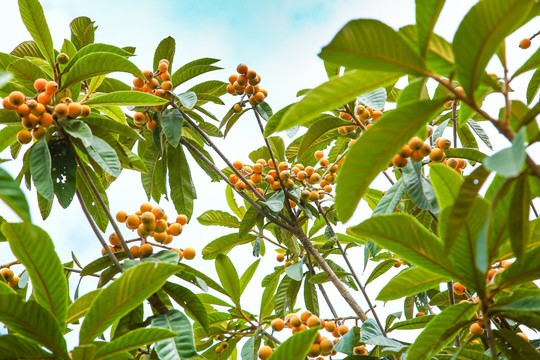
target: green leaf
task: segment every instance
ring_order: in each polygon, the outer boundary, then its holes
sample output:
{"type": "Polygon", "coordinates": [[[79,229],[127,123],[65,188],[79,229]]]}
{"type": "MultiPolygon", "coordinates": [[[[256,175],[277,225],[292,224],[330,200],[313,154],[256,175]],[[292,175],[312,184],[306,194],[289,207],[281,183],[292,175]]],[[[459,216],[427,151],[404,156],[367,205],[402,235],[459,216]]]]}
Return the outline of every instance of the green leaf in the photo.
{"type": "Polygon", "coordinates": [[[23,58],[15,61],[10,64],[7,68],[8,71],[13,74],[14,79],[23,86],[28,89],[34,89],[33,83],[36,79],[41,78],[50,79],[50,76],[43,70],[38,66],[33,63],[27,59],[23,58]]]}
{"type": "Polygon", "coordinates": [[[243,207],[239,208],[234,197],[234,193],[232,189],[232,187],[228,186],[226,188],[226,197],[227,203],[232,212],[241,219],[242,219],[245,213],[245,208],[243,207]]]}
{"type": "Polygon", "coordinates": [[[173,360],[190,359],[198,356],[196,352],[193,336],[192,326],[186,316],[179,310],[174,309],[165,314],[152,319],[152,327],[166,329],[175,332],[178,336],[172,339],[163,340],[156,343],[155,348],[160,360],[173,360]]]}
{"type": "Polygon", "coordinates": [[[383,214],[388,214],[393,213],[404,192],[405,192],[405,187],[402,179],[398,179],[382,197],[378,203],[373,211],[372,216],[383,214]]]}
{"type": "Polygon", "coordinates": [[[301,101],[291,106],[287,112],[283,114],[277,113],[269,121],[266,129],[263,135],[268,136],[274,132],[288,129],[297,125],[302,125],[316,117],[322,112],[342,106],[361,94],[366,93],[393,83],[399,78],[399,75],[367,70],[354,70],[345,73],[343,76],[334,78],[310,91],[301,101]],[[278,120],[278,125],[273,123],[278,120]]]}
{"type": "Polygon", "coordinates": [[[15,111],[3,109],[0,109],[0,123],[3,124],[20,125],[21,121],[21,118],[17,115],[15,111]]]}
{"type": "Polygon", "coordinates": [[[273,353],[269,359],[272,360],[301,360],[305,359],[313,342],[317,336],[318,328],[313,328],[308,330],[302,331],[297,333],[282,343],[273,353]]]}
{"type": "Polygon", "coordinates": [[[68,307],[67,312],[65,323],[66,325],[71,323],[75,323],[77,320],[85,315],[96,297],[103,289],[97,289],[87,293],[82,296],[76,300],[68,307]]]}
{"type": "Polygon", "coordinates": [[[194,62],[185,65],[172,74],[171,80],[175,88],[176,87],[189,80],[195,77],[208,72],[221,69],[223,68],[211,65],[204,64],[198,65],[192,65],[194,62]]]}
{"type": "Polygon", "coordinates": [[[54,244],[46,232],[37,226],[27,223],[10,224],[6,222],[2,226],[2,231],[6,237],[14,254],[21,263],[25,266],[31,280],[33,288],[33,292],[36,302],[42,306],[57,318],[58,322],[63,323],[65,319],[68,305],[68,289],[66,280],[63,273],[63,266],[55,251],[54,244]]]}
{"type": "Polygon", "coordinates": [[[356,226],[347,229],[348,233],[354,236],[362,237],[363,236],[367,237],[372,241],[396,254],[409,263],[422,267],[436,274],[448,277],[453,277],[457,279],[462,279],[462,276],[458,276],[446,259],[446,255],[443,242],[422,225],[411,215],[398,213],[387,215],[381,215],[368,219],[356,226]]]}
{"type": "Polygon", "coordinates": [[[297,154],[297,158],[300,158],[308,147],[316,140],[325,133],[330,130],[343,126],[347,126],[351,125],[351,123],[340,119],[336,117],[332,116],[324,116],[324,117],[311,125],[306,133],[303,137],[298,150],[297,154]]]}
{"type": "Polygon", "coordinates": [[[411,329],[420,329],[425,327],[427,323],[429,323],[436,316],[432,315],[427,315],[425,316],[413,318],[409,320],[398,322],[388,329],[388,332],[392,331],[396,329],[406,330],[411,329]]]}
{"type": "MultiPolygon", "coordinates": [[[[76,83],[95,76],[116,72],[124,72],[129,73],[136,77],[144,78],[144,76],[139,68],[123,56],[108,52],[93,52],[81,57],[75,62],[63,81],[61,89],[65,89],[76,83]]],[[[135,93],[144,94],[140,92],[132,92],[135,93]]]]}
{"type": "Polygon", "coordinates": [[[530,105],[533,101],[537,94],[540,89],[540,69],[537,69],[530,80],[527,89],[526,98],[527,96],[527,104],[530,105]]]}
{"type": "Polygon", "coordinates": [[[406,296],[414,295],[433,288],[438,288],[439,284],[442,282],[451,280],[451,277],[443,276],[432,273],[420,267],[414,267],[403,270],[386,284],[380,292],[376,299],[383,301],[387,301],[399,299],[406,296]]]}
{"type": "Polygon", "coordinates": [[[511,148],[507,148],[499,151],[484,159],[484,166],[491,171],[495,171],[499,174],[505,177],[514,177],[518,176],[525,161],[526,155],[525,151],[526,131],[525,127],[522,127],[513,140],[511,148]]]}
{"type": "Polygon", "coordinates": [[[43,9],[38,0],[19,0],[18,3],[20,12],[23,22],[42,53],[45,57],[52,68],[56,61],[52,38],[44,15],[43,9]]]}
{"type": "Polygon", "coordinates": [[[464,303],[449,307],[444,310],[432,320],[428,324],[409,349],[407,356],[411,358],[420,360],[427,359],[432,359],[439,351],[453,340],[458,333],[460,329],[469,324],[471,318],[478,308],[475,304],[468,303],[464,303]]]}
{"type": "Polygon", "coordinates": [[[71,35],[71,40],[77,49],[81,49],[94,42],[94,34],[96,27],[93,26],[94,22],[87,17],[82,16],[76,18],[70,23],[71,35]]]}
{"type": "Polygon", "coordinates": [[[470,148],[450,148],[445,150],[444,151],[447,158],[453,157],[460,158],[476,162],[484,163],[483,162],[487,156],[481,152],[476,149],[470,148]]]}
{"type": "Polygon", "coordinates": [[[240,298],[241,292],[239,279],[238,274],[233,264],[229,258],[225,255],[219,254],[216,258],[215,266],[222,285],[225,290],[230,297],[238,307],[240,303],[240,298]]]}
{"type": "Polygon", "coordinates": [[[458,196],[463,179],[456,171],[442,164],[433,164],[430,169],[430,176],[441,210],[448,206],[453,205],[458,196]]]}
{"type": "MultiPolygon", "coordinates": [[[[540,66],[540,49],[537,49],[537,51],[525,61],[525,63],[512,75],[511,79],[512,79],[521,74],[533,69],[537,69],[536,73],[537,71],[538,73],[538,69],[540,66]]],[[[528,100],[528,103],[532,102],[528,100]]]]}
{"type": "Polygon", "coordinates": [[[2,305],[0,308],[0,321],[12,331],[16,332],[25,337],[35,341],[50,350],[60,358],[66,360],[70,359],[66,347],[66,343],[57,320],[46,310],[33,300],[26,302],[18,295],[13,293],[4,293],[0,292],[0,302],[2,305]]]}
{"type": "Polygon", "coordinates": [[[327,46],[323,48],[319,56],[324,60],[348,67],[376,71],[386,71],[421,75],[425,74],[425,64],[423,60],[395,30],[378,20],[360,19],[351,21],[344,26],[327,46]]]}
{"type": "Polygon", "coordinates": [[[29,358],[34,358],[46,359],[51,358],[51,354],[42,349],[37,343],[31,340],[25,338],[21,336],[11,334],[9,335],[2,335],[0,338],[0,351],[3,355],[0,358],[5,359],[6,357],[14,359],[18,357],[22,359],[29,358]]]}
{"type": "Polygon", "coordinates": [[[540,246],[536,246],[525,253],[522,257],[518,259],[510,266],[503,271],[500,275],[500,279],[498,287],[500,289],[504,289],[510,286],[513,286],[538,279],[540,275],[540,266],[536,260],[540,254],[540,246]]]}
{"type": "Polygon", "coordinates": [[[148,106],[161,105],[166,103],[169,101],[154,95],[137,91],[116,91],[111,93],[95,96],[85,102],[88,105],[105,105],[128,106],[148,106]]]}
{"type": "Polygon", "coordinates": [[[251,280],[257,269],[261,259],[259,259],[256,261],[248,267],[242,275],[240,279],[240,291],[242,295],[251,280]]]}
{"type": "Polygon", "coordinates": [[[392,158],[402,147],[413,136],[435,115],[441,111],[442,100],[428,101],[424,100],[409,104],[387,113],[379,120],[375,124],[369,131],[365,132],[351,148],[347,157],[340,169],[340,175],[337,180],[336,195],[336,206],[340,220],[344,222],[350,219],[360,199],[370,184],[381,171],[385,170],[392,158]],[[406,124],[402,119],[407,119],[406,124]],[[360,178],[357,174],[362,174],[360,178]]]}
{"type": "Polygon", "coordinates": [[[540,354],[536,351],[535,347],[528,342],[521,338],[520,336],[516,335],[514,331],[506,329],[501,329],[499,330],[495,330],[493,331],[498,347],[507,359],[511,359],[536,360],[540,359],[540,354]]]}
{"type": "Polygon", "coordinates": [[[226,212],[218,210],[209,210],[201,214],[197,219],[200,224],[209,226],[222,226],[230,228],[240,228],[240,223],[236,217],[226,212]]]}
{"type": "Polygon", "coordinates": [[[493,148],[489,139],[489,138],[481,126],[475,121],[471,119],[467,122],[470,127],[476,134],[486,145],[490,150],[493,150],[493,148]]]}
{"type": "Polygon", "coordinates": [[[24,194],[20,188],[19,184],[4,170],[0,168],[0,199],[14,211],[22,220],[27,221],[31,220],[28,204],[24,194]]]}
{"type": "Polygon", "coordinates": [[[382,110],[386,104],[387,94],[386,88],[382,87],[372,91],[358,96],[358,100],[366,106],[370,107],[374,110],[382,110]]]}
{"type": "MultiPolygon", "coordinates": [[[[211,288],[225,295],[227,295],[226,291],[216,282],[208,276],[205,274],[191,267],[181,263],[178,264],[178,265],[183,273],[187,273],[201,280],[211,288]]],[[[182,273],[180,273],[176,275],[183,278],[184,278],[182,273]]]]}
{"type": "Polygon", "coordinates": [[[180,285],[171,282],[167,282],[163,288],[168,295],[177,303],[184,308],[189,315],[193,318],[207,331],[209,330],[209,320],[207,312],[204,305],[200,299],[190,290],[180,285]]]}
{"type": "Polygon", "coordinates": [[[51,176],[51,156],[47,145],[46,138],[44,136],[31,147],[29,159],[30,163],[30,170],[34,183],[39,194],[48,200],[52,200],[54,196],[53,182],[51,176]]]}
{"type": "Polygon", "coordinates": [[[178,99],[185,108],[191,109],[196,105],[197,101],[197,96],[194,92],[190,91],[177,95],[178,99]]]}
{"type": "Polygon", "coordinates": [[[185,214],[189,218],[191,218],[193,211],[193,201],[197,198],[189,166],[182,147],[173,148],[170,144],[167,149],[167,162],[169,173],[169,183],[171,190],[171,198],[173,201],[176,211],[181,214],[185,214]]]}
{"type": "Polygon", "coordinates": [[[165,59],[169,61],[169,69],[172,69],[172,66],[175,53],[175,39],[170,36],[163,39],[159,44],[155,51],[153,61],[153,70],[158,69],[160,60],[165,59]]]}
{"type": "Polygon", "coordinates": [[[360,341],[360,328],[357,326],[355,326],[347,332],[339,341],[335,346],[334,349],[339,352],[349,355],[353,356],[353,349],[356,344],[360,341]]]}
{"type": "Polygon", "coordinates": [[[106,142],[102,139],[96,136],[93,136],[91,145],[85,148],[88,153],[92,158],[103,170],[109,174],[114,177],[119,177],[121,170],[121,165],[116,153],[112,147],[106,142]]]}
{"type": "Polygon", "coordinates": [[[301,262],[297,262],[285,268],[285,271],[287,275],[288,276],[292,279],[296,281],[301,281],[303,277],[303,263],[301,262]]]}
{"type": "Polygon", "coordinates": [[[384,274],[392,268],[399,261],[394,259],[390,259],[381,262],[377,264],[377,265],[370,275],[366,281],[365,286],[366,286],[371,282],[378,278],[380,276],[384,274]]]}
{"type": "Polygon", "coordinates": [[[416,3],[416,21],[418,37],[418,44],[421,56],[426,57],[431,37],[436,23],[445,2],[445,0],[418,0],[416,3]]]}
{"type": "Polygon", "coordinates": [[[169,144],[176,148],[179,144],[182,133],[183,116],[176,108],[174,110],[161,117],[161,126],[169,144]]]}
{"type": "Polygon", "coordinates": [[[58,201],[63,208],[67,208],[73,199],[77,185],[77,162],[68,144],[64,141],[49,142],[49,150],[51,154],[51,163],[52,169],[51,173],[53,181],[54,192],[58,201]]]}
{"type": "Polygon", "coordinates": [[[175,337],[177,333],[168,329],[152,328],[148,329],[140,328],[131,331],[119,337],[99,348],[99,349],[96,353],[95,359],[108,359],[122,354],[126,351],[134,350],[145,345],[170,338],[175,337]]]}
{"type": "Polygon", "coordinates": [[[59,120],[62,127],[67,133],[73,137],[80,139],[84,147],[88,147],[92,144],[93,136],[91,130],[87,124],[81,120],[59,120]]]}
{"type": "Polygon", "coordinates": [[[120,278],[116,280],[102,291],[96,298],[89,309],[81,326],[79,338],[82,345],[92,341],[117,320],[128,313],[136,307],[145,299],[154,293],[164,285],[168,277],[178,271],[178,267],[170,264],[158,262],[143,262],[124,272],[120,278]]]}
{"type": "Polygon", "coordinates": [[[249,234],[249,233],[253,228],[256,225],[258,217],[259,217],[259,213],[256,208],[252,207],[249,207],[244,215],[244,216],[240,224],[239,231],[238,235],[239,239],[243,239],[250,235],[249,234]]]}
{"type": "Polygon", "coordinates": [[[534,1],[512,0],[492,0],[477,2],[465,16],[461,22],[454,36],[453,45],[455,56],[456,75],[467,96],[472,97],[479,84],[488,63],[506,37],[518,27],[521,19],[527,15],[534,1]]]}
{"type": "MultiPolygon", "coordinates": [[[[77,61],[81,58],[89,54],[98,52],[103,53],[111,53],[125,57],[133,56],[134,55],[121,48],[112,45],[100,43],[96,43],[94,44],[90,44],[86,46],[76,53],[70,60],[63,71],[64,73],[70,70],[77,61]]],[[[111,78],[107,80],[112,80],[111,78]]]]}
{"type": "Polygon", "coordinates": [[[422,163],[413,161],[408,161],[405,167],[402,168],[402,176],[403,182],[405,186],[405,190],[407,194],[415,204],[420,208],[426,210],[434,210],[425,192],[424,188],[422,170],[422,163]]]}
{"type": "Polygon", "coordinates": [[[319,316],[319,304],[317,295],[317,291],[314,284],[309,281],[311,274],[307,273],[305,278],[303,286],[304,286],[304,302],[307,310],[313,314],[319,316]]]}

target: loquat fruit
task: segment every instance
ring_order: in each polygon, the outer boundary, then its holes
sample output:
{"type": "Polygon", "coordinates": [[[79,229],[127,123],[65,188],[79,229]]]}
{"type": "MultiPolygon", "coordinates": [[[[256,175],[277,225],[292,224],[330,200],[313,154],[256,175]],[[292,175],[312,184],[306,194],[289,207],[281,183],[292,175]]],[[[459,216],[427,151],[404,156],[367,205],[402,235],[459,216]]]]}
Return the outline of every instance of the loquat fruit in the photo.
{"type": "Polygon", "coordinates": [[[276,318],[272,320],[271,325],[271,326],[273,330],[278,332],[282,330],[285,326],[284,320],[280,318],[276,318]]]}
{"type": "Polygon", "coordinates": [[[526,49],[530,47],[531,45],[531,40],[527,38],[523,38],[519,43],[519,47],[523,49],[526,49]]]}
{"type": "MultiPolygon", "coordinates": [[[[261,360],[264,360],[269,359],[273,352],[273,350],[270,346],[266,345],[263,345],[259,350],[259,351],[258,355],[261,360]]],[[[243,65],[242,63],[241,65],[243,65]]]]}
{"type": "Polygon", "coordinates": [[[196,253],[196,250],[192,247],[186,247],[183,251],[183,257],[187,260],[191,260],[195,257],[196,253]]]}
{"type": "Polygon", "coordinates": [[[140,257],[147,257],[153,254],[153,248],[151,244],[146,243],[141,245],[139,251],[140,257]]]}
{"type": "Polygon", "coordinates": [[[413,152],[416,151],[420,150],[424,144],[423,140],[420,138],[416,136],[409,140],[408,145],[413,152]]]}

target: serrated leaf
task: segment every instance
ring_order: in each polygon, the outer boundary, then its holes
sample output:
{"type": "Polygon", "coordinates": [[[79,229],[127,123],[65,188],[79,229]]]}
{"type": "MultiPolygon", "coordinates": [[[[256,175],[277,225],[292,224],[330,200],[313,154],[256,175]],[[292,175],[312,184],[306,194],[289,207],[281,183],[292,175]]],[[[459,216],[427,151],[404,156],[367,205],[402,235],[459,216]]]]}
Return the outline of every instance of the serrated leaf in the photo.
{"type": "Polygon", "coordinates": [[[227,227],[232,228],[240,228],[240,223],[237,218],[230,214],[226,212],[218,210],[209,210],[201,214],[197,219],[201,225],[214,225],[227,227]]]}
{"type": "Polygon", "coordinates": [[[2,335],[0,338],[0,350],[4,356],[14,358],[18,357],[23,358],[41,358],[45,359],[50,357],[50,353],[49,353],[44,350],[35,342],[24,337],[11,334],[6,335],[2,335]]]}
{"type": "Polygon", "coordinates": [[[178,267],[170,264],[157,262],[143,262],[125,271],[120,278],[116,280],[102,291],[96,298],[89,309],[81,326],[79,338],[82,345],[92,341],[117,320],[135,308],[145,299],[161,288],[166,281],[168,277],[178,271],[178,267]]]}
{"type": "Polygon", "coordinates": [[[90,18],[83,16],[75,18],[70,24],[71,34],[71,40],[78,50],[79,49],[83,48],[90,44],[94,42],[94,32],[96,27],[93,26],[94,22],[90,20],[90,18]]]}
{"type": "Polygon", "coordinates": [[[27,59],[23,58],[10,63],[6,70],[13,74],[14,79],[23,86],[28,89],[34,89],[33,85],[35,80],[39,78],[44,78],[48,80],[51,78],[46,72],[36,65],[27,59]]]}
{"type": "Polygon", "coordinates": [[[382,171],[386,169],[388,164],[392,158],[410,138],[414,136],[434,115],[441,111],[442,100],[430,101],[425,100],[409,104],[387,113],[366,132],[357,141],[351,148],[347,157],[340,169],[340,175],[337,180],[336,195],[336,208],[341,221],[346,222],[352,216],[361,197],[375,177],[382,171]],[[405,125],[403,119],[408,119],[405,125]],[[358,178],[359,172],[363,176],[358,178]]]}
{"type": "Polygon", "coordinates": [[[84,122],[80,120],[59,120],[62,127],[67,133],[73,137],[80,139],[84,147],[89,147],[92,143],[92,139],[93,137],[92,132],[88,125],[84,122]]]}
{"type": "Polygon", "coordinates": [[[208,260],[214,259],[220,254],[226,255],[228,253],[236,246],[246,244],[254,240],[256,236],[248,236],[240,239],[237,232],[232,234],[224,235],[214,240],[205,246],[202,251],[203,259],[208,260]]]}

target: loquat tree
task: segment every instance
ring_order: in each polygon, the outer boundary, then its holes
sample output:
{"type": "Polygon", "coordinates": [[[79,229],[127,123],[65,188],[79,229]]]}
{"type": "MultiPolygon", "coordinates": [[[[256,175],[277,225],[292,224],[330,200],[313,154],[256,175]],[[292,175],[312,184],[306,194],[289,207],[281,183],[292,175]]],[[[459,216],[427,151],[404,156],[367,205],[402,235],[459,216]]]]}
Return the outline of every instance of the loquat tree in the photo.
{"type": "MultiPolygon", "coordinates": [[[[15,179],[0,168],[0,197],[23,221],[15,224],[0,217],[0,247],[10,247],[16,259],[0,266],[0,321],[9,332],[0,336],[0,359],[291,359],[538,359],[540,339],[529,339],[540,327],[540,225],[534,202],[540,195],[540,167],[526,151],[539,142],[540,49],[510,75],[505,39],[540,14],[540,4],[533,0],[483,0],[474,5],[462,20],[451,43],[433,32],[445,1],[416,0],[416,23],[396,30],[377,20],[358,19],[347,23],[320,53],[329,80],[316,88],[299,92],[300,100],[274,113],[267,101],[272,92],[262,88],[263,75],[241,62],[227,81],[209,80],[185,90],[184,82],[220,68],[214,58],[201,58],[174,69],[175,41],[171,36],[159,42],[150,70],[141,70],[130,60],[136,48],[94,43],[95,23],[85,16],[73,19],[70,36],[56,51],[39,0],[18,0],[21,18],[32,38],[9,53],[0,53],[0,152],[9,149],[12,159],[23,158],[20,172],[15,179]],[[66,209],[75,197],[102,249],[102,256],[83,266],[76,260],[62,264],[50,235],[31,222],[28,204],[20,184],[37,189],[37,203],[44,220],[50,215],[54,198],[66,209]],[[192,219],[196,192],[187,152],[213,181],[223,181],[230,212],[209,209],[196,219],[202,225],[228,227],[232,232],[207,243],[200,255],[217,269],[218,280],[188,263],[198,255],[193,247],[178,248],[171,245],[192,219]],[[261,147],[251,151],[245,159],[230,160],[212,139],[226,136],[242,116],[249,116],[260,128],[261,147]],[[137,209],[110,209],[106,191],[124,169],[138,170],[147,200],[137,209]],[[262,293],[258,313],[242,301],[263,256],[276,257],[276,265],[259,285],[262,293]],[[227,254],[237,246],[250,246],[255,260],[241,276],[227,254]],[[68,279],[71,275],[99,277],[98,289],[71,297],[68,279]],[[511,99],[511,81],[532,71],[525,101],[511,99]],[[369,219],[340,231],[363,201],[373,210],[369,219]],[[375,300],[370,298],[365,287],[389,271],[400,271],[381,288],[375,300]],[[364,270],[369,262],[376,266],[364,281],[358,271],[363,265],[347,256],[354,247],[364,251],[364,270]],[[512,143],[510,147],[494,150],[484,127],[490,126],[512,143]],[[231,100],[236,99],[221,121],[204,106],[231,100]],[[481,107],[485,99],[493,95],[505,99],[496,117],[481,107]],[[404,309],[382,318],[379,310],[386,302],[402,300],[404,309]],[[324,286],[335,288],[349,308],[337,308],[324,286]],[[485,72],[488,62],[495,57],[505,70],[502,76],[485,72]],[[126,84],[108,75],[117,71],[133,75],[133,84],[126,84]],[[386,192],[370,187],[379,174],[389,183],[386,192]],[[159,203],[171,199],[177,214],[167,214],[159,203]],[[64,334],[77,329],[78,344],[67,344],[64,334]],[[216,156],[228,166],[221,170],[211,156],[216,156]],[[288,143],[276,133],[286,130],[291,139],[288,143]],[[319,295],[330,312],[320,311],[319,295]],[[304,305],[296,304],[301,288],[304,305]],[[491,153],[482,153],[479,139],[491,153]],[[402,338],[410,330],[421,330],[402,338]]],[[[538,33],[511,46],[529,49],[538,33]]]]}

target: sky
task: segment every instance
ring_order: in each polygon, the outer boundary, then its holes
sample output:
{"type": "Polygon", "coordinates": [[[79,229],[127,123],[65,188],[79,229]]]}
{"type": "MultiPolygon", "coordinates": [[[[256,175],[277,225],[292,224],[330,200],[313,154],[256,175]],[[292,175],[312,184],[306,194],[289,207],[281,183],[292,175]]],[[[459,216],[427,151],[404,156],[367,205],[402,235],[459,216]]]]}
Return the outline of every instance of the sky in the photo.
{"type": "MultiPolygon", "coordinates": [[[[241,61],[261,74],[263,87],[269,92],[268,102],[275,111],[295,101],[297,90],[314,87],[327,80],[322,62],[316,55],[349,20],[360,18],[379,19],[396,29],[414,22],[414,2],[409,0],[269,1],[182,1],[164,0],[157,2],[139,0],[119,1],[42,0],[43,5],[56,48],[60,48],[64,37],[69,38],[69,24],[76,16],[88,16],[97,23],[96,41],[121,46],[136,46],[136,56],[131,60],[142,69],[151,67],[154,51],[160,41],[169,35],[176,39],[176,53],[173,68],[202,57],[214,57],[222,60],[218,64],[223,70],[210,73],[186,84],[185,90],[203,80],[216,79],[225,81],[241,61]]],[[[66,211],[55,202],[50,218],[44,223],[40,220],[35,191],[27,192],[34,223],[46,229],[52,237],[61,260],[69,262],[72,250],[83,265],[100,255],[100,248],[75,200],[66,211]]],[[[192,168],[198,195],[193,218],[173,245],[180,247],[193,246],[199,254],[206,244],[218,237],[233,232],[226,228],[201,226],[195,218],[208,209],[227,210],[224,185],[213,183],[195,164],[192,168]]],[[[248,161],[247,153],[263,145],[254,118],[242,117],[224,141],[217,141],[231,160],[248,161]]],[[[108,191],[109,201],[112,213],[122,210],[132,213],[146,200],[138,174],[126,169],[108,191]]],[[[0,24],[0,34],[11,34],[0,39],[0,51],[9,52],[21,42],[31,39],[20,18],[16,1],[2,1],[3,20],[0,24]]],[[[450,41],[460,21],[475,1],[453,0],[446,3],[435,29],[436,33],[450,41]]],[[[538,31],[540,20],[536,19],[507,38],[510,69],[517,69],[538,46],[536,40],[527,52],[516,47],[519,40],[538,31]]],[[[258,312],[261,280],[276,264],[273,249],[269,246],[250,285],[250,293],[256,294],[242,302],[249,311],[258,312]]],[[[254,260],[249,244],[233,249],[230,255],[240,274],[254,260]]],[[[402,310],[402,302],[395,301],[385,304],[377,302],[377,310],[383,319],[390,313],[402,310]]],[[[399,271],[393,269],[366,289],[373,300],[382,285],[399,271]]],[[[203,261],[200,255],[189,264],[210,275],[215,274],[213,261],[203,261]]],[[[331,285],[326,285],[327,290],[343,316],[352,314],[331,285]]],[[[513,98],[522,98],[531,72],[515,80],[513,98]]],[[[220,119],[235,101],[231,95],[224,95],[225,106],[208,107],[220,119]]],[[[353,225],[370,216],[368,206],[362,202],[348,226],[353,225]]],[[[349,255],[358,272],[362,272],[363,249],[352,249],[349,255]]],[[[496,116],[501,105],[501,97],[494,96],[485,105],[489,113],[496,116]]],[[[13,260],[7,245],[0,242],[0,264],[13,260]]],[[[496,148],[506,147],[509,143],[487,126],[486,130],[494,136],[496,148]]],[[[15,176],[21,164],[20,160],[1,165],[15,176]]],[[[177,215],[172,204],[162,200],[160,204],[170,216],[177,215]]],[[[17,221],[16,217],[0,203],[0,213],[10,220],[17,221]]],[[[388,183],[378,178],[372,186],[381,189],[388,189],[388,183]]],[[[488,70],[502,75],[501,66],[492,61],[488,70]]],[[[83,285],[87,290],[95,287],[95,280],[84,278],[83,285]]],[[[368,308],[360,293],[352,292],[363,308],[368,308]]],[[[373,268],[371,264],[361,277],[364,282],[373,268]]],[[[117,78],[130,82],[132,77],[119,74],[117,78]]],[[[324,316],[331,315],[319,299],[324,316]]],[[[300,295],[296,306],[303,307],[303,301],[300,295]]],[[[132,238],[127,228],[123,236],[132,238]]],[[[1,153],[0,158],[8,157],[8,153],[1,153]]],[[[540,153],[532,149],[531,156],[540,153]]],[[[72,283],[71,295],[77,283],[72,283]]],[[[222,168],[224,163],[216,161],[222,168]]]]}

